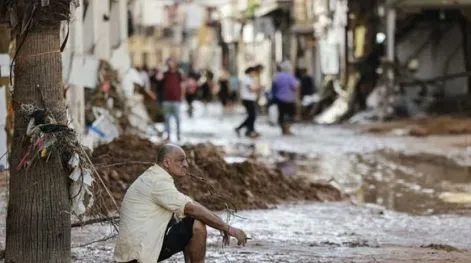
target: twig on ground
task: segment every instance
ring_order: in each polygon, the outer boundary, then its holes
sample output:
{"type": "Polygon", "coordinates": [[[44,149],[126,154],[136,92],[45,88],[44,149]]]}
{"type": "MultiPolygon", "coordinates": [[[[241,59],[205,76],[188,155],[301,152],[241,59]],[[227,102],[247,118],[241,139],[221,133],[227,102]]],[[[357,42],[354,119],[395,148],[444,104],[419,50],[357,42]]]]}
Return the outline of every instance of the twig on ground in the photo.
{"type": "Polygon", "coordinates": [[[82,227],[87,225],[98,224],[96,223],[101,223],[113,220],[113,221],[118,220],[119,220],[119,216],[115,216],[113,217],[101,218],[91,219],[86,221],[74,223],[70,226],[73,228],[78,227],[82,227]]]}
{"type": "Polygon", "coordinates": [[[73,246],[72,248],[86,247],[93,244],[101,242],[105,242],[116,237],[117,235],[118,234],[114,234],[112,235],[111,235],[107,237],[97,240],[82,244],[77,246],[73,246]]]}

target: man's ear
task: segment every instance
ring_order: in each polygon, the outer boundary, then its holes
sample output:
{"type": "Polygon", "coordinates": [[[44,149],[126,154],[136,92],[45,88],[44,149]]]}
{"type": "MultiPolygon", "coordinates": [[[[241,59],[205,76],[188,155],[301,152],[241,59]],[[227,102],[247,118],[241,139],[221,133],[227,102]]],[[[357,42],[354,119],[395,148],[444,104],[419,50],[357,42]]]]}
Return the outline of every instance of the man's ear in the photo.
{"type": "Polygon", "coordinates": [[[165,159],[162,163],[164,168],[168,169],[169,167],[169,163],[168,159],[165,159]]]}

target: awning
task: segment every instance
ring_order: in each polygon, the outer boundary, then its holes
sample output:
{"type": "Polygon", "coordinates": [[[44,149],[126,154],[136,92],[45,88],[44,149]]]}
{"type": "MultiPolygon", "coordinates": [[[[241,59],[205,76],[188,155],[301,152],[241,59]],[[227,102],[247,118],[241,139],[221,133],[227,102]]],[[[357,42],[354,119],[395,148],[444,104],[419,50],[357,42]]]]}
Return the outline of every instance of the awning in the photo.
{"type": "Polygon", "coordinates": [[[265,16],[279,9],[285,8],[289,8],[291,4],[291,1],[287,0],[263,0],[261,1],[260,2],[260,6],[255,12],[255,17],[260,17],[265,16]]]}

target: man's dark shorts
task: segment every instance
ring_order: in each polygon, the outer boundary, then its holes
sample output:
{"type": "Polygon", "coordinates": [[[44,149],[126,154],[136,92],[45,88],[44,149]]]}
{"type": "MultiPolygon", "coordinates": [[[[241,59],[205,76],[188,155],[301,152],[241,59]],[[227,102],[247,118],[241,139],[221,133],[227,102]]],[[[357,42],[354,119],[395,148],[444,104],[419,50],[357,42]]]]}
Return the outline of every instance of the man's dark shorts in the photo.
{"type": "Polygon", "coordinates": [[[182,220],[178,222],[172,217],[167,227],[161,251],[158,260],[159,262],[169,258],[173,255],[184,250],[189,243],[192,237],[193,231],[194,218],[188,217],[183,218],[182,220]]]}
{"type": "MultiPolygon", "coordinates": [[[[173,255],[184,250],[189,243],[192,237],[193,231],[194,218],[188,217],[183,218],[181,221],[177,222],[173,216],[168,224],[166,229],[163,243],[159,257],[157,262],[160,262],[169,258],[173,255]]],[[[128,263],[136,263],[139,261],[135,260],[128,263]]]]}

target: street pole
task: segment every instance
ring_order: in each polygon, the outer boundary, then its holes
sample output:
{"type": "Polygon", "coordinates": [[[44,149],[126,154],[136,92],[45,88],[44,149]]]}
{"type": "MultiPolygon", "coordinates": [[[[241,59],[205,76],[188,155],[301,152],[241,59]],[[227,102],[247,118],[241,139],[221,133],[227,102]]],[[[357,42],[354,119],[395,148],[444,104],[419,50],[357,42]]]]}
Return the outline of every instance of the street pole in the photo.
{"type": "Polygon", "coordinates": [[[384,93],[383,100],[380,107],[378,116],[380,121],[384,121],[389,114],[392,110],[393,96],[395,92],[396,87],[395,64],[395,54],[396,56],[395,47],[396,19],[396,10],[393,6],[389,5],[387,8],[386,21],[386,34],[387,38],[386,49],[386,61],[384,65],[385,87],[384,93]]]}

